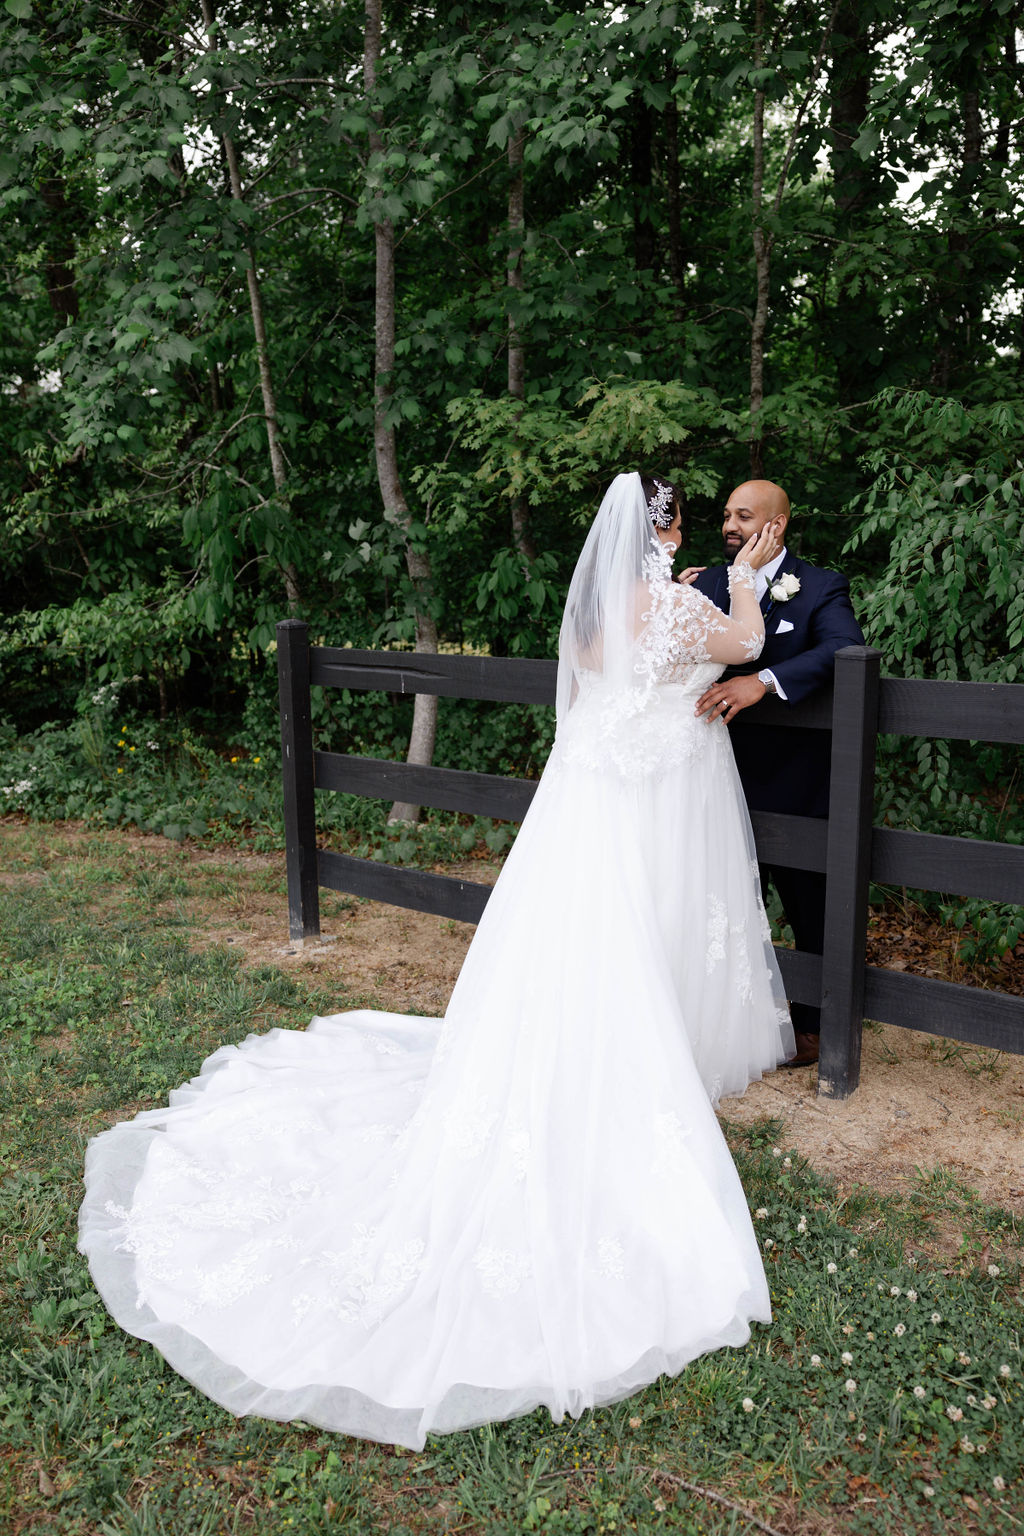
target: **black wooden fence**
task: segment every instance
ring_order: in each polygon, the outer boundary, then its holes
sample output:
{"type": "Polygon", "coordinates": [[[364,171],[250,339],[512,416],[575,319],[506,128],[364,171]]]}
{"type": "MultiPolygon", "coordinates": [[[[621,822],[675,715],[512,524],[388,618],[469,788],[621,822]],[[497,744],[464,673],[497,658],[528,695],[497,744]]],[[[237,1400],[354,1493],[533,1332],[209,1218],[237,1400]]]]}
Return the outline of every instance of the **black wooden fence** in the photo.
{"type": "MultiPolygon", "coordinates": [[[[875,743],[879,733],[999,743],[1024,743],[1024,686],[881,678],[879,652],[852,646],[837,653],[834,688],[797,707],[769,700],[746,712],[745,720],[832,731],[831,813],[828,820],[761,812],[751,816],[762,861],[827,873],[826,934],[823,956],[779,948],[777,954],[789,998],[822,1007],[819,1094],[846,1098],[859,1084],[862,1020],[868,1018],[1024,1055],[1024,998],[865,965],[869,882],[1024,904],[1024,847],[872,826],[875,743]]],[[[315,791],[327,790],[408,802],[499,819],[521,820],[537,785],[532,781],[322,752],[313,749],[310,710],[311,686],[550,704],[554,702],[555,662],[310,647],[307,625],[290,619],[277,626],[290,932],[293,942],[319,937],[319,886],[471,922],[478,921],[490,892],[486,885],[360,859],[317,847],[315,791]]]]}

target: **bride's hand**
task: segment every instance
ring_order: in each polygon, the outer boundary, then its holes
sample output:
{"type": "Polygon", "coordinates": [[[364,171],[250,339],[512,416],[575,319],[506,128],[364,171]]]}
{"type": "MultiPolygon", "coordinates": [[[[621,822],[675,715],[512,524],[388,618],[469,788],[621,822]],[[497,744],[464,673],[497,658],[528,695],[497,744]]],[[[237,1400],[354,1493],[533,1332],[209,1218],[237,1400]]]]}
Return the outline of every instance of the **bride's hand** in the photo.
{"type": "Polygon", "coordinates": [[[687,567],[674,578],[677,583],[690,585],[694,583],[699,575],[708,568],[704,567],[687,567]]]}
{"type": "Polygon", "coordinates": [[[734,558],[734,565],[746,564],[756,570],[771,562],[779,553],[782,547],[778,524],[774,521],[767,522],[757,535],[751,537],[734,558]]]}

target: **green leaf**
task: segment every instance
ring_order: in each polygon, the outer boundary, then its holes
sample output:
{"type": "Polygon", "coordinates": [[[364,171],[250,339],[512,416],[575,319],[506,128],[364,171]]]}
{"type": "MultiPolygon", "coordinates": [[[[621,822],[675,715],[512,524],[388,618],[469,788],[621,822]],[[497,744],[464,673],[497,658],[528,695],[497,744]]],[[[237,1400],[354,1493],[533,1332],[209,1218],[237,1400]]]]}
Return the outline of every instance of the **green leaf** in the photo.
{"type": "Polygon", "coordinates": [[[73,154],[81,147],[84,141],[84,135],[77,127],[69,126],[60,131],[56,136],[57,145],[67,154],[73,154]]]}
{"type": "Polygon", "coordinates": [[[5,8],[11,15],[20,20],[26,20],[30,18],[32,13],[32,9],[31,0],[5,0],[5,8]]]}

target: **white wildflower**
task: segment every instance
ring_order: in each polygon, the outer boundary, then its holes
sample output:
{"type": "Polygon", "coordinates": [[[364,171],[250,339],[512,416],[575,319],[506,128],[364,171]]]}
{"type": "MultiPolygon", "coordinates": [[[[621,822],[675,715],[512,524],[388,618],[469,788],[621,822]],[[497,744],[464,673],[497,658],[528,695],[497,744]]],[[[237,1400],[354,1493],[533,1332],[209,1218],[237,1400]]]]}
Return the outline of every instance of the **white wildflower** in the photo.
{"type": "Polygon", "coordinates": [[[999,1276],[1001,1272],[1000,1267],[994,1264],[989,1264],[987,1267],[987,1272],[990,1277],[995,1278],[999,1276]]]}
{"type": "Polygon", "coordinates": [[[774,1240],[770,1238],[765,1239],[764,1246],[766,1250],[772,1249],[775,1245],[774,1240]]]}
{"type": "Polygon", "coordinates": [[[925,1484],[921,1490],[926,1498],[933,1498],[935,1490],[932,1486],[925,1484]]]}
{"type": "Polygon", "coordinates": [[[841,1356],[841,1360],[844,1365],[849,1365],[853,1363],[853,1354],[849,1351],[844,1351],[841,1356]]]}
{"type": "Polygon", "coordinates": [[[835,1262],[829,1262],[826,1267],[828,1274],[833,1275],[837,1273],[837,1266],[835,1262]]]}
{"type": "Polygon", "coordinates": [[[968,1454],[973,1454],[975,1450],[974,1444],[966,1437],[962,1437],[960,1441],[960,1446],[963,1451],[968,1454]]]}
{"type": "Polygon", "coordinates": [[[1011,1369],[1009,1365],[1004,1363],[999,1366],[999,1375],[1003,1377],[1009,1377],[1011,1373],[1011,1369]]]}
{"type": "Polygon", "coordinates": [[[961,1351],[958,1355],[958,1360],[961,1365],[966,1366],[971,1364],[971,1356],[965,1352],[961,1351]]]}
{"type": "Polygon", "coordinates": [[[849,1393],[854,1393],[857,1389],[857,1381],[849,1377],[845,1382],[845,1390],[849,1393]]]}
{"type": "Polygon", "coordinates": [[[994,1491],[999,1492],[1004,1491],[1006,1486],[1004,1478],[998,1475],[992,1479],[992,1484],[994,1491]]]}
{"type": "Polygon", "coordinates": [[[749,1413],[754,1410],[755,1404],[751,1398],[748,1397],[743,1399],[742,1404],[742,1408],[745,1413],[749,1413]]]}
{"type": "Polygon", "coordinates": [[[952,1422],[959,1422],[963,1417],[963,1411],[959,1406],[953,1405],[948,1405],[946,1409],[946,1414],[952,1422]]]}
{"type": "Polygon", "coordinates": [[[906,1333],[905,1325],[901,1322],[896,1325],[893,1331],[896,1337],[901,1337],[906,1333]]]}
{"type": "Polygon", "coordinates": [[[782,1165],[784,1169],[790,1169],[792,1166],[792,1159],[788,1156],[784,1158],[782,1165]]]}
{"type": "Polygon", "coordinates": [[[933,1312],[931,1316],[931,1322],[934,1324],[939,1324],[943,1321],[941,1314],[937,1312],[933,1312]]]}
{"type": "Polygon", "coordinates": [[[906,1299],[912,1303],[916,1302],[918,1298],[918,1294],[915,1290],[911,1289],[906,1292],[906,1299]]]}
{"type": "Polygon", "coordinates": [[[848,1253],[849,1257],[854,1258],[858,1257],[859,1250],[855,1247],[848,1248],[848,1253]]]}
{"type": "Polygon", "coordinates": [[[923,1399],[926,1395],[926,1388],[922,1385],[918,1384],[913,1389],[913,1395],[919,1399],[923,1399]]]}
{"type": "Polygon", "coordinates": [[[821,1357],[816,1354],[812,1354],[810,1358],[810,1363],[812,1367],[817,1368],[821,1366],[822,1362],[821,1357]]]}
{"type": "Polygon", "coordinates": [[[901,1288],[897,1286],[891,1286],[889,1294],[893,1297],[898,1297],[902,1294],[901,1292],[901,1288]]]}
{"type": "Polygon", "coordinates": [[[769,1214],[767,1208],[761,1207],[756,1210],[755,1215],[755,1219],[760,1220],[766,1220],[769,1214]]]}
{"type": "Polygon", "coordinates": [[[802,1217],[797,1225],[797,1232],[804,1235],[807,1231],[807,1219],[802,1217]]]}

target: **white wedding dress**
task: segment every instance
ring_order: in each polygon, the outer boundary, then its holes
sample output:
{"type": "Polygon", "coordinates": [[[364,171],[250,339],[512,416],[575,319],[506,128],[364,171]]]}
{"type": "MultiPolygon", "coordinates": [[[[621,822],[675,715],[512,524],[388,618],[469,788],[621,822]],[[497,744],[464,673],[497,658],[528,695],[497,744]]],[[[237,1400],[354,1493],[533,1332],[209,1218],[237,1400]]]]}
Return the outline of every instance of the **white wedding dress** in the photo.
{"type": "Polygon", "coordinates": [[[725,726],[694,718],[694,701],[723,666],[709,657],[724,616],[691,587],[670,587],[654,553],[644,570],[649,594],[637,650],[640,684],[628,697],[582,665],[544,777],[480,923],[443,1020],[361,1011],[314,1020],[307,1032],[278,1030],[217,1051],[167,1105],[107,1131],[89,1145],[80,1241],[107,1307],[126,1330],[152,1342],[180,1373],[234,1413],[294,1420],[418,1448],[426,1436],[547,1407],[556,1419],[620,1398],[710,1349],[746,1341],[751,1320],[770,1320],[769,1294],[742,1189],[711,1106],[790,1055],[793,1038],[759,897],[754,850],[725,726]]]}

